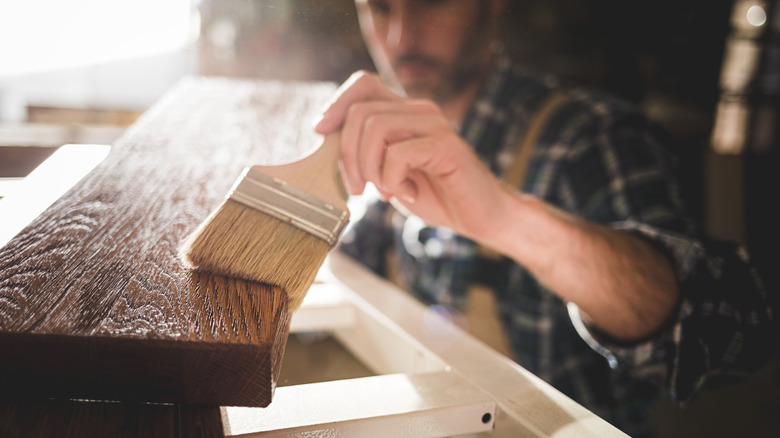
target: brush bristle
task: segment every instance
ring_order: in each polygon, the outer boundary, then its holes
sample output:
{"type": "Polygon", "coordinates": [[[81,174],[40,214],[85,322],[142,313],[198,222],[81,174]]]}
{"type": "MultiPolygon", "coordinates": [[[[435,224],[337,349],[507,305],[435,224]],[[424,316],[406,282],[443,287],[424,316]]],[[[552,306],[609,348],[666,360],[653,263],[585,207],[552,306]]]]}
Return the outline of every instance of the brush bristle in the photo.
{"type": "Polygon", "coordinates": [[[184,262],[194,268],[282,287],[288,296],[288,308],[292,311],[299,307],[330,249],[327,242],[288,223],[282,221],[235,201],[228,199],[204,221],[194,233],[187,238],[180,249],[180,255],[184,262]]]}

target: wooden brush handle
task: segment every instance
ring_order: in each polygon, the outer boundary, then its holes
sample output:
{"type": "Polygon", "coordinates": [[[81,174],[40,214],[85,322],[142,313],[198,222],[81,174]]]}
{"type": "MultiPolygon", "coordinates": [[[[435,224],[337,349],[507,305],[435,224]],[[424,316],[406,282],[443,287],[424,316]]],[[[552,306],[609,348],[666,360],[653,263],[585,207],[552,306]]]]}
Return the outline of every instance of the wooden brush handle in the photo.
{"type": "Polygon", "coordinates": [[[342,210],[347,211],[346,201],[348,196],[339,170],[338,161],[340,150],[340,130],[324,136],[323,144],[314,152],[308,156],[298,161],[282,165],[268,166],[257,165],[252,167],[270,176],[280,179],[325,201],[342,210]]]}

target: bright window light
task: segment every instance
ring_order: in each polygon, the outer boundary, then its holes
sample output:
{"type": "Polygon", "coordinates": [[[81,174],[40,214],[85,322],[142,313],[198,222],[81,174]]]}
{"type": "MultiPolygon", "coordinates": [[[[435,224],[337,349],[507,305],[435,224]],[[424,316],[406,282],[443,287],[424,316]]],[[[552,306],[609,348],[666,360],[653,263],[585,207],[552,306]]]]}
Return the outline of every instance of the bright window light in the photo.
{"type": "Polygon", "coordinates": [[[193,4],[190,0],[67,0],[25,0],[21,1],[0,1],[0,77],[17,75],[78,66],[166,52],[182,48],[192,40],[193,4]]]}
{"type": "Polygon", "coordinates": [[[759,27],[765,24],[767,17],[765,10],[760,6],[754,5],[749,8],[746,14],[746,19],[752,26],[759,27]]]}

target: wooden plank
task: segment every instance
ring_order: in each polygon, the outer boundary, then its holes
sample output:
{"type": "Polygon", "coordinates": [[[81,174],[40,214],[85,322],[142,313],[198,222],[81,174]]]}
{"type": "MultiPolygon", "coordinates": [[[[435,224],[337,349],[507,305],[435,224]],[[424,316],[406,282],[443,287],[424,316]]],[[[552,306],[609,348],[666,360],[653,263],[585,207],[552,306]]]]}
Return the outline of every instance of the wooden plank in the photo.
{"type": "Polygon", "coordinates": [[[285,163],[301,157],[320,143],[309,127],[321,106],[334,90],[334,84],[261,82],[196,77],[185,79],[151,108],[118,140],[105,160],[0,250],[0,377],[1,397],[38,396],[226,405],[265,406],[271,401],[291,320],[283,290],[276,287],[188,271],[177,258],[178,244],[219,204],[245,165],[285,163]]]}
{"type": "Polygon", "coordinates": [[[0,430],[5,438],[42,437],[82,438],[91,437],[136,438],[153,438],[157,437],[174,438],[178,437],[209,438],[220,438],[224,436],[220,409],[216,407],[188,406],[167,404],[127,403],[62,400],[48,400],[31,402],[0,403],[0,430]]]}
{"type": "MultiPolygon", "coordinates": [[[[3,197],[0,201],[0,247],[3,246],[21,230],[28,225],[86,175],[105,159],[110,150],[110,145],[80,144],[65,144],[59,148],[28,175],[19,179],[16,186],[10,188],[10,192],[0,193],[3,197]]],[[[4,148],[0,146],[0,156],[4,148]]]]}

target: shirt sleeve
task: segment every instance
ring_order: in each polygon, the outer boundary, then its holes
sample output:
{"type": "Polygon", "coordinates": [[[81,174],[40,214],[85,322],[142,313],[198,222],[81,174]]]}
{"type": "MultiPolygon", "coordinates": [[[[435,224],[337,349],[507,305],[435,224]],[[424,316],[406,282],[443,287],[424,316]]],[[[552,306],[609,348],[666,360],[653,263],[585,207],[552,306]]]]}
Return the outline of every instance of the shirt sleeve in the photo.
{"type": "Polygon", "coordinates": [[[769,359],[776,344],[773,311],[760,277],[751,264],[746,249],[736,244],[710,239],[702,241],[676,235],[639,223],[629,221],[614,225],[618,228],[628,230],[663,246],[674,261],[681,292],[681,302],[672,319],[655,335],[647,340],[632,344],[619,343],[602,334],[585,320],[573,304],[569,306],[570,315],[577,331],[592,348],[606,357],[612,367],[631,368],[633,373],[656,378],[661,377],[671,399],[682,404],[690,402],[703,387],[739,379],[755,371],[769,359]]]}
{"type": "Polygon", "coordinates": [[[627,370],[633,374],[658,379],[666,388],[671,399],[683,404],[692,400],[701,388],[754,372],[768,359],[777,343],[772,309],[761,279],[751,264],[745,247],[706,236],[685,213],[670,158],[646,120],[635,114],[605,114],[592,118],[597,122],[585,124],[589,137],[599,139],[591,144],[584,144],[567,158],[561,191],[564,207],[587,219],[633,233],[649,242],[666,255],[675,267],[681,298],[675,314],[659,332],[645,341],[629,344],[616,342],[594,328],[573,304],[569,305],[569,315],[580,336],[596,351],[604,356],[613,368],[627,370]]]}

